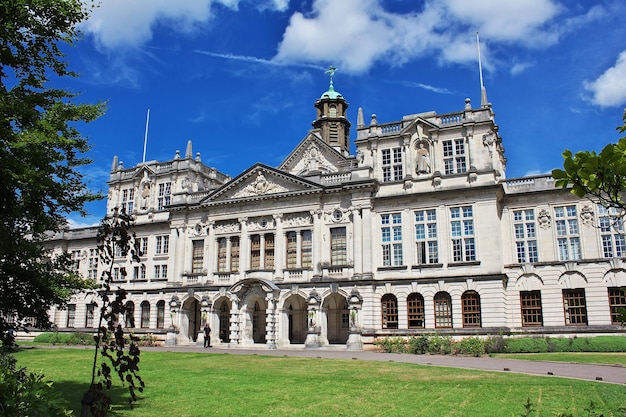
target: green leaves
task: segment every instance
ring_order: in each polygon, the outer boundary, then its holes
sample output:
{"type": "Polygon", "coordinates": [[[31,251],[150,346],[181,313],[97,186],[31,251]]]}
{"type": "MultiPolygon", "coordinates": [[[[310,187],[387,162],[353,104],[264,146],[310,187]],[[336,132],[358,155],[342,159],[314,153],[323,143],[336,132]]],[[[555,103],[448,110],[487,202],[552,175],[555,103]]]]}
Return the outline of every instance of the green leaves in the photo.
{"type": "MultiPolygon", "coordinates": [[[[565,189],[571,187],[571,193],[581,198],[586,196],[608,208],[615,208],[622,211],[626,208],[623,193],[626,189],[626,138],[621,138],[617,143],[606,145],[599,154],[594,151],[581,151],[574,154],[569,150],[565,150],[562,155],[564,159],[563,170],[559,169],[552,170],[552,175],[555,180],[555,186],[565,189]]],[[[626,110],[623,117],[625,125],[617,128],[620,132],[626,131],[626,110]]]]}

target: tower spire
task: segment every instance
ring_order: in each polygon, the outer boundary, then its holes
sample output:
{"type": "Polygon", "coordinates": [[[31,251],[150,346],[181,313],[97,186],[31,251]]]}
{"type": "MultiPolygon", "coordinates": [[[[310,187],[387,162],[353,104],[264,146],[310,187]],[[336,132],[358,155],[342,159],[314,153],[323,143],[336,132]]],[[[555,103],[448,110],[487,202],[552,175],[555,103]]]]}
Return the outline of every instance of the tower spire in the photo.
{"type": "Polygon", "coordinates": [[[476,32],[477,47],[478,53],[479,75],[480,79],[481,97],[481,107],[487,107],[488,105],[487,95],[483,80],[483,74],[482,67],[481,54],[479,34],[480,33],[476,32]]]}
{"type": "Polygon", "coordinates": [[[330,80],[329,90],[334,90],[333,82],[333,78],[337,68],[335,67],[331,64],[329,67],[329,69],[324,72],[327,74],[329,74],[330,80]]]}

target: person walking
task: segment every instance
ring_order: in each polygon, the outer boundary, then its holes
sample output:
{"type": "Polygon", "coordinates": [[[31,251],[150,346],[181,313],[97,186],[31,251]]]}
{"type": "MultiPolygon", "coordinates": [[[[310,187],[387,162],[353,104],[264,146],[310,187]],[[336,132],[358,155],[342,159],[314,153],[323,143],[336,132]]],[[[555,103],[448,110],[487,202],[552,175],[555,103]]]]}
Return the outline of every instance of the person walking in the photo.
{"type": "Polygon", "coordinates": [[[204,331],[204,348],[211,347],[210,338],[211,329],[208,323],[206,323],[203,329],[204,331]]]}

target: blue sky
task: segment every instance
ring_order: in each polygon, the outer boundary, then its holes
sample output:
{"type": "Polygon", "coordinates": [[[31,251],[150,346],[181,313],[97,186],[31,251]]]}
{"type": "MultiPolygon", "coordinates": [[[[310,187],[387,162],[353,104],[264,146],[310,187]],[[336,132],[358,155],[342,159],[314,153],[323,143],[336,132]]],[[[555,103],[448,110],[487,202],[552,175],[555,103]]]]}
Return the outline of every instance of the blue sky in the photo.
{"type": "MultiPolygon", "coordinates": [[[[171,160],[177,149],[184,153],[188,139],[206,164],[234,177],[258,161],[276,167],[308,132],[315,117],[314,101],[328,88],[328,76],[323,72],[331,64],[338,68],[334,81],[335,88],[349,101],[348,118],[356,127],[357,108],[362,107],[367,121],[374,112],[380,124],[400,120],[403,115],[433,110],[439,113],[462,111],[466,97],[477,107],[481,98],[475,33],[479,31],[485,84],[505,146],[508,178],[544,173],[562,165],[562,150],[598,149],[620,138],[615,126],[621,125],[626,99],[626,3],[621,0],[424,0],[105,0],[82,27],[84,38],[67,52],[71,68],[81,74],[79,79],[55,81],[55,85],[80,92],[80,102],[108,101],[108,113],[97,121],[80,127],[93,146],[89,155],[96,161],[84,171],[92,189],[105,190],[114,154],[128,167],[141,163],[147,110],[150,114],[146,160],[171,160]]],[[[73,226],[96,224],[105,213],[105,202],[89,204],[90,217],[70,216],[73,226]]]]}

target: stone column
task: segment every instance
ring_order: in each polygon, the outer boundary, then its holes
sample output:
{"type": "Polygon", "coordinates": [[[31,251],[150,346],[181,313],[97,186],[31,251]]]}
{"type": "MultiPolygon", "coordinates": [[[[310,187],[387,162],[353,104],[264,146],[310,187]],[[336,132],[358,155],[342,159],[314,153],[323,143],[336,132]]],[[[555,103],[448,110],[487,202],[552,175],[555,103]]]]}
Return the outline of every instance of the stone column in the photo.
{"type": "Polygon", "coordinates": [[[165,346],[175,346],[176,344],[177,335],[179,332],[178,328],[176,325],[179,316],[180,308],[180,301],[177,295],[173,295],[169,303],[171,323],[167,331],[165,343],[165,346]]]}
{"type": "Polygon", "coordinates": [[[266,318],[266,344],[269,349],[276,349],[278,336],[277,329],[277,311],[276,311],[279,293],[280,292],[276,291],[272,293],[269,293],[266,299],[267,303],[266,318]]]}
{"type": "Polygon", "coordinates": [[[274,214],[273,217],[275,225],[274,248],[274,264],[273,268],[275,272],[273,276],[282,277],[282,272],[285,267],[285,252],[284,248],[285,242],[285,237],[283,229],[282,214],[274,214]]]}
{"type": "Polygon", "coordinates": [[[352,291],[348,300],[348,307],[350,316],[349,319],[349,333],[346,345],[348,350],[358,351],[363,350],[361,324],[362,298],[356,286],[352,291]]]}
{"type": "Polygon", "coordinates": [[[321,298],[314,289],[311,291],[307,304],[308,320],[307,334],[305,342],[305,349],[313,349],[321,347],[320,338],[321,328],[318,321],[319,319],[319,310],[321,302],[321,298]]]}
{"type": "Polygon", "coordinates": [[[317,209],[319,210],[311,211],[311,215],[313,219],[312,248],[312,256],[313,278],[321,278],[322,274],[321,265],[323,257],[322,256],[323,245],[322,226],[322,221],[321,217],[323,213],[321,209],[317,209]]]}
{"type": "Polygon", "coordinates": [[[241,335],[240,312],[240,301],[238,297],[232,294],[231,298],[230,323],[230,340],[229,345],[241,345],[241,335]]]}
{"type": "Polygon", "coordinates": [[[371,206],[363,206],[362,211],[363,238],[364,236],[362,249],[363,257],[363,267],[362,276],[364,279],[373,277],[373,264],[372,260],[374,255],[372,251],[372,221],[373,214],[372,216],[371,206]]]}
{"type": "Polygon", "coordinates": [[[214,231],[215,222],[211,221],[208,225],[207,230],[207,242],[208,240],[207,249],[208,255],[205,264],[207,267],[207,272],[206,279],[208,283],[213,283],[214,277],[214,272],[217,268],[215,267],[217,260],[216,239],[214,231]]]}
{"type": "Polygon", "coordinates": [[[363,241],[362,218],[362,211],[360,207],[355,207],[352,211],[353,218],[354,244],[354,279],[358,279],[362,278],[363,266],[363,261],[365,257],[363,251],[363,241]]]}

